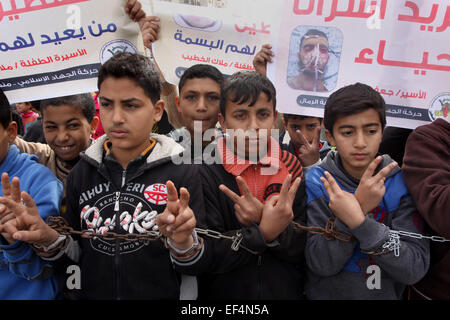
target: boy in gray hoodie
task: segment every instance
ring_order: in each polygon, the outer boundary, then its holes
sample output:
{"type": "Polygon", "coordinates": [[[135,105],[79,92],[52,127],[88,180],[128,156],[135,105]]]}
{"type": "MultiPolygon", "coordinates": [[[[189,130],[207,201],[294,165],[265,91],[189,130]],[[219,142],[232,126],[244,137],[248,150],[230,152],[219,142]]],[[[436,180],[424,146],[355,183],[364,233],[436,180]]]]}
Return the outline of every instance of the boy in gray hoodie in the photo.
{"type": "Polygon", "coordinates": [[[377,156],[378,151],[386,121],[384,100],[377,92],[367,85],[358,83],[340,89],[331,95],[326,103],[324,121],[327,138],[337,150],[330,152],[320,165],[312,168],[306,175],[307,207],[307,225],[327,228],[325,234],[309,234],[306,247],[306,258],[308,270],[308,279],[306,291],[308,299],[400,299],[407,285],[416,283],[424,276],[429,266],[429,244],[427,240],[400,236],[395,231],[419,233],[423,232],[423,222],[405,185],[401,171],[397,164],[387,155],[377,156]]]}

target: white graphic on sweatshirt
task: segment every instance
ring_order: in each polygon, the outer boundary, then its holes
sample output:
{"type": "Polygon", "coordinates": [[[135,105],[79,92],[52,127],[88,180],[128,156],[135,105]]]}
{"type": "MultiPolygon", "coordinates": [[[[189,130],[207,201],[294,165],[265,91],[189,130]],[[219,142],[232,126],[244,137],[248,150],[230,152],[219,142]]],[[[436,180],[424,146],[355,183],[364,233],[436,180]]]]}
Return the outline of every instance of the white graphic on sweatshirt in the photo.
{"type": "MultiPolygon", "coordinates": [[[[93,203],[84,206],[80,213],[80,221],[81,229],[86,229],[100,234],[104,234],[109,231],[124,234],[143,234],[151,230],[157,230],[156,217],[158,212],[152,209],[147,201],[136,194],[130,193],[122,193],[119,198],[119,211],[114,211],[115,204],[117,199],[114,193],[111,193],[98,199],[93,203]],[[119,223],[119,228],[116,227],[119,223]]],[[[104,240],[98,237],[89,240],[93,249],[109,255],[114,255],[118,250],[119,254],[123,254],[133,252],[148,244],[148,242],[140,241],[122,241],[117,242],[104,240]]]]}

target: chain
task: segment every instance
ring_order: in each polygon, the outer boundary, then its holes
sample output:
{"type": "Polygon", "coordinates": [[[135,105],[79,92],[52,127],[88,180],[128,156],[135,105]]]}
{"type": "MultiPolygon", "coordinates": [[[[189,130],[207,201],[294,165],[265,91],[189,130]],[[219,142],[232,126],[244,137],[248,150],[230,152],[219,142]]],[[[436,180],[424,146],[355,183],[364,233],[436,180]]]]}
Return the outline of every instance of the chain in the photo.
{"type": "MultiPolygon", "coordinates": [[[[77,231],[68,225],[67,221],[62,217],[49,216],[47,219],[47,224],[61,235],[76,235],[84,238],[91,239],[98,238],[109,241],[116,240],[116,239],[126,241],[141,241],[145,242],[159,240],[164,240],[165,237],[158,231],[152,230],[142,234],[120,234],[113,232],[96,233],[94,230],[85,230],[77,231]]],[[[227,239],[232,241],[231,250],[237,251],[241,245],[243,237],[242,233],[238,232],[233,236],[226,236],[214,230],[195,228],[195,231],[199,234],[218,239],[220,238],[227,239]]]]}
{"type": "MultiPolygon", "coordinates": [[[[96,233],[94,230],[85,230],[77,231],[70,227],[63,217],[57,217],[51,216],[47,218],[47,224],[61,235],[77,235],[83,238],[91,239],[96,238],[100,238],[104,240],[111,241],[116,239],[126,241],[141,241],[146,242],[158,240],[164,240],[165,237],[158,231],[154,230],[148,231],[143,234],[120,234],[113,232],[96,233]]],[[[293,226],[295,230],[303,230],[313,234],[323,234],[327,240],[337,239],[338,241],[348,242],[355,238],[348,234],[334,230],[335,218],[331,216],[328,220],[325,228],[312,226],[308,227],[302,225],[296,222],[292,222],[293,226]]],[[[399,236],[404,236],[419,239],[426,239],[437,242],[450,242],[450,240],[440,236],[427,236],[417,233],[402,231],[390,230],[390,240],[382,247],[388,251],[395,251],[396,255],[398,254],[399,242],[399,236]]],[[[253,251],[245,247],[241,244],[243,239],[242,233],[238,231],[235,235],[231,236],[224,235],[220,232],[208,229],[194,228],[197,233],[211,238],[232,240],[231,250],[238,251],[240,247],[245,249],[250,252],[254,253],[253,251]]]]}
{"type": "Polygon", "coordinates": [[[411,232],[403,231],[390,230],[390,232],[397,234],[400,236],[404,236],[413,238],[418,239],[426,239],[437,242],[450,242],[450,240],[440,236],[427,236],[420,234],[411,232]]]}

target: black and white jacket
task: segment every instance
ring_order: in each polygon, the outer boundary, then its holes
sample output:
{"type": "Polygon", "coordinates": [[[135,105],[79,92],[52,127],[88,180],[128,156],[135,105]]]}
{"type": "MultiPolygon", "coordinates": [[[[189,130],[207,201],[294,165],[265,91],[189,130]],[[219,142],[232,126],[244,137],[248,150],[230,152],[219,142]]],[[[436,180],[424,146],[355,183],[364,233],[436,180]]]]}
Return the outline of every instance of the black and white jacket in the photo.
{"type": "MultiPolygon", "coordinates": [[[[196,215],[199,226],[204,217],[204,204],[200,179],[195,165],[174,165],[171,158],[183,151],[182,147],[166,136],[152,134],[151,138],[156,140],[156,144],[148,155],[136,157],[124,170],[118,162],[105,152],[106,136],[101,137],[81,155],[81,159],[69,175],[67,183],[67,209],[66,218],[70,226],[76,230],[92,230],[98,233],[102,233],[110,231],[122,234],[140,234],[156,228],[155,216],[165,210],[167,196],[165,183],[170,179],[178,189],[182,187],[187,188],[190,194],[190,206],[196,215]]],[[[77,264],[81,269],[81,288],[69,290],[65,288],[65,297],[80,299],[178,299],[180,295],[180,275],[174,270],[168,250],[160,240],[145,242],[139,241],[103,240],[99,238],[89,239],[71,236],[73,240],[57,263],[64,267],[62,275],[68,277],[65,273],[68,264],[77,264]]]]}

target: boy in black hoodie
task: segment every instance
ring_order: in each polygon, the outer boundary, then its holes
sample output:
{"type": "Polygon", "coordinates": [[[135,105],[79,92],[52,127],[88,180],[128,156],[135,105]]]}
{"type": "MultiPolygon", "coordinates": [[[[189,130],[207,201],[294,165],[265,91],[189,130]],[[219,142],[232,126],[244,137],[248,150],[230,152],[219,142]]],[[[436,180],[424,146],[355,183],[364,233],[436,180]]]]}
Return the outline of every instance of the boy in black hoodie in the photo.
{"type": "MultiPolygon", "coordinates": [[[[100,69],[98,81],[101,119],[106,135],[100,138],[83,153],[80,160],[70,173],[67,182],[67,209],[66,216],[70,227],[77,231],[84,230],[101,234],[108,232],[133,236],[145,234],[156,229],[155,217],[167,209],[182,219],[186,210],[194,211],[201,221],[204,211],[200,180],[195,166],[173,165],[171,156],[184,150],[169,137],[151,133],[153,123],[161,118],[165,104],[160,98],[160,85],[159,74],[148,58],[130,53],[120,53],[111,58],[100,69]],[[182,209],[170,207],[166,185],[170,188],[181,187],[182,209]]],[[[99,236],[89,239],[75,235],[67,236],[59,234],[43,222],[37,214],[37,209],[32,199],[24,195],[25,206],[11,201],[1,200],[16,213],[16,218],[8,223],[8,230],[14,239],[30,242],[43,257],[65,267],[69,264],[78,264],[81,271],[81,284],[66,290],[66,297],[84,299],[178,299],[180,294],[180,276],[172,267],[169,252],[162,241],[143,241],[136,238],[132,241],[126,241],[116,238],[106,239],[99,236]]],[[[193,244],[197,237],[191,231],[185,242],[179,243],[175,240],[167,245],[187,249],[192,246],[200,250],[202,242],[193,244]]],[[[194,216],[192,223],[197,222],[194,216]]]]}

